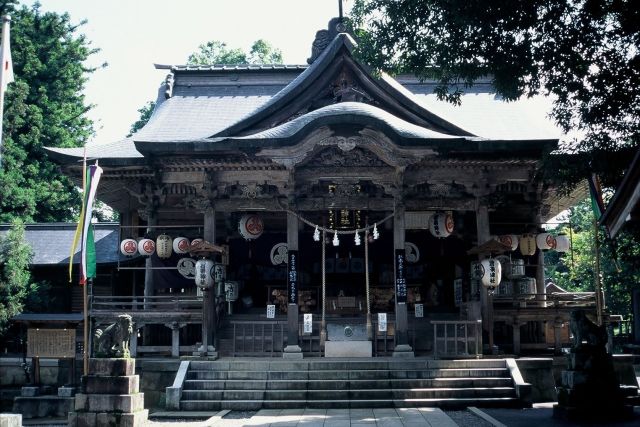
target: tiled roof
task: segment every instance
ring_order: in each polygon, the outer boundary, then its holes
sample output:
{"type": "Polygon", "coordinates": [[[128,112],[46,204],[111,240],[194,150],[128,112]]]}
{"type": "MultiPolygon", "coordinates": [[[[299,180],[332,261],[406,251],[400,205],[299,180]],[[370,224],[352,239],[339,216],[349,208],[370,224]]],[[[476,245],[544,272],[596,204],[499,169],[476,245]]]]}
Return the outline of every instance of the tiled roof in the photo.
{"type": "MultiPolygon", "coordinates": [[[[68,264],[71,247],[75,232],[76,223],[42,223],[40,224],[27,224],[25,228],[25,238],[31,247],[33,252],[32,265],[60,265],[68,264]]],[[[121,255],[119,249],[119,225],[115,223],[96,223],[94,227],[94,235],[96,246],[97,263],[116,263],[120,259],[124,259],[121,255]]],[[[6,224],[0,224],[0,236],[4,237],[10,226],[6,224]]],[[[79,263],[79,246],[74,254],[74,263],[79,263]]]]}
{"type": "Polygon", "coordinates": [[[223,85],[186,87],[175,85],[172,97],[160,104],[156,109],[151,120],[146,126],[132,137],[137,141],[175,141],[201,139],[211,136],[267,102],[274,95],[284,87],[284,85],[254,86],[223,85]]]}
{"type": "Polygon", "coordinates": [[[287,138],[293,136],[309,124],[322,119],[337,119],[338,123],[343,117],[350,116],[345,122],[352,122],[354,117],[359,117],[366,120],[368,119],[388,125],[399,135],[406,138],[435,139],[460,139],[460,137],[441,133],[412,124],[397,117],[381,109],[371,105],[357,102],[344,102],[323,107],[271,129],[237,139],[272,139],[287,138]]]}
{"type": "Polygon", "coordinates": [[[434,89],[436,84],[432,82],[416,83],[405,83],[404,87],[413,93],[415,100],[427,109],[438,116],[465,129],[474,134],[484,138],[501,140],[538,139],[559,139],[562,135],[561,131],[548,116],[551,108],[551,100],[543,96],[537,96],[508,102],[498,95],[491,84],[481,83],[465,89],[461,97],[461,104],[457,105],[437,99],[434,89]]]}
{"type": "Polygon", "coordinates": [[[168,68],[174,71],[231,71],[229,70],[238,71],[253,71],[258,70],[262,71],[267,70],[303,70],[309,67],[308,65],[286,64],[242,64],[238,65],[218,64],[211,65],[200,65],[196,66],[192,65],[181,65],[159,66],[155,66],[158,68],[168,68]]]}

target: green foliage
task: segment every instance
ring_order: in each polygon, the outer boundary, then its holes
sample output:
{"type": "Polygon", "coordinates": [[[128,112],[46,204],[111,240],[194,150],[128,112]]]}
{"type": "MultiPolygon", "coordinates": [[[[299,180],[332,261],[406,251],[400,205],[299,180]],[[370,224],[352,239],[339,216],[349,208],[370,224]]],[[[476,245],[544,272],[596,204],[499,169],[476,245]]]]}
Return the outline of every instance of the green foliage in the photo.
{"type": "MultiPolygon", "coordinates": [[[[199,46],[197,51],[188,56],[187,64],[191,65],[228,65],[251,64],[281,64],[283,59],[281,50],[275,48],[268,42],[262,39],[254,41],[248,55],[240,48],[233,49],[229,48],[226,43],[215,40],[213,40],[199,46]]],[[[155,107],[155,102],[150,101],[138,110],[140,117],[131,127],[129,136],[141,129],[149,120],[155,107]]]]}
{"type": "MultiPolygon", "coordinates": [[[[594,274],[596,266],[593,214],[589,199],[581,202],[571,209],[567,218],[570,222],[571,230],[568,225],[563,225],[557,228],[554,232],[564,232],[572,237],[572,250],[568,253],[561,255],[554,251],[545,252],[546,275],[559,286],[569,291],[590,292],[595,291],[595,281],[594,274]]],[[[627,318],[631,312],[631,289],[640,283],[640,242],[638,238],[640,230],[634,229],[632,224],[628,224],[622,232],[617,235],[614,242],[605,238],[604,230],[599,229],[600,255],[600,273],[601,281],[605,294],[605,301],[607,308],[611,313],[623,315],[627,318]]]]}
{"type": "MultiPolygon", "coordinates": [[[[636,0],[552,0],[491,0],[479,1],[457,0],[356,0],[352,13],[361,47],[360,56],[372,66],[392,72],[411,72],[422,78],[438,80],[437,93],[441,98],[460,103],[460,93],[481,76],[490,76],[498,93],[508,101],[540,93],[552,95],[554,100],[552,117],[565,131],[576,130],[585,135],[575,147],[574,151],[588,154],[586,164],[614,179],[619,179],[630,158],[621,159],[621,163],[599,162],[601,152],[611,152],[640,143],[640,13],[636,0]]],[[[565,171],[562,178],[573,183],[584,176],[578,161],[568,165],[576,168],[575,177],[565,171]]]]}
{"type": "Polygon", "coordinates": [[[127,136],[131,136],[132,135],[143,127],[149,120],[155,108],[156,102],[154,101],[150,101],[138,110],[140,114],[139,118],[136,122],[131,125],[130,132],[127,136]]]}
{"type": "Polygon", "coordinates": [[[33,292],[38,292],[37,287],[30,280],[29,264],[32,256],[31,249],[24,239],[24,223],[17,218],[12,222],[12,226],[3,238],[0,238],[0,335],[4,332],[8,324],[9,319],[22,312],[27,297],[33,292]]]}
{"type": "Polygon", "coordinates": [[[43,150],[43,146],[64,147],[74,147],[82,145],[93,133],[92,124],[85,114],[90,107],[86,105],[82,92],[89,73],[94,70],[85,67],[84,63],[96,50],[91,48],[85,37],[77,34],[78,27],[71,24],[69,15],[41,12],[37,3],[30,8],[24,7],[13,9],[12,5],[2,5],[1,14],[12,14],[11,42],[14,71],[16,81],[8,86],[5,101],[4,132],[0,186],[3,192],[0,202],[0,222],[10,222],[13,218],[41,222],[70,220],[80,204],[80,197],[70,180],[59,172],[56,165],[50,161],[43,150]]]}
{"type": "Polygon", "coordinates": [[[252,44],[249,54],[245,53],[242,49],[238,48],[233,49],[228,47],[226,43],[217,40],[213,40],[199,46],[197,51],[188,56],[188,65],[207,65],[222,64],[226,65],[249,64],[279,64],[283,62],[282,53],[279,49],[275,49],[270,43],[260,38],[252,44]]]}

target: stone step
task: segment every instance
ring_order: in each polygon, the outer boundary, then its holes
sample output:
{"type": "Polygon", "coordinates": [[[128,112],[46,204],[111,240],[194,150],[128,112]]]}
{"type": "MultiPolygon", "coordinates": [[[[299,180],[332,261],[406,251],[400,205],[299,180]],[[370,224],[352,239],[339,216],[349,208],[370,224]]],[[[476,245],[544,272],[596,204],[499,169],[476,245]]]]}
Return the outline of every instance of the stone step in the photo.
{"type": "Polygon", "coordinates": [[[488,398],[516,397],[515,389],[512,387],[494,387],[488,388],[484,387],[472,388],[430,388],[414,389],[392,390],[392,395],[394,399],[430,399],[453,398],[473,398],[477,397],[488,398]]]}
{"type": "Polygon", "coordinates": [[[351,399],[333,400],[310,400],[306,399],[294,400],[251,400],[237,401],[215,400],[187,400],[181,401],[181,411],[213,411],[225,409],[236,410],[280,409],[297,408],[372,408],[395,407],[437,407],[460,408],[471,406],[482,407],[521,407],[521,404],[517,398],[509,397],[502,398],[453,398],[431,399],[371,399],[357,400],[351,399]]]}
{"type": "Polygon", "coordinates": [[[448,368],[444,369],[439,369],[435,371],[434,378],[467,377],[510,377],[510,373],[508,369],[504,368],[475,368],[471,369],[461,368],[448,368]]]}

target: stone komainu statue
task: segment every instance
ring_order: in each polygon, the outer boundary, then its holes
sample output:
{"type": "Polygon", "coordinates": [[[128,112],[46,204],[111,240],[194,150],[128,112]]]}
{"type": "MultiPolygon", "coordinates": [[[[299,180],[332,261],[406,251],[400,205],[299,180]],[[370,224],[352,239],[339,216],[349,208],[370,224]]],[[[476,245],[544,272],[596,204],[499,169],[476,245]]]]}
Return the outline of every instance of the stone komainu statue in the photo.
{"type": "Polygon", "coordinates": [[[582,346],[584,342],[594,347],[601,346],[605,346],[607,343],[608,337],[605,326],[599,326],[588,319],[584,310],[572,310],[570,317],[570,330],[573,337],[573,345],[575,349],[582,346]]]}
{"type": "Polygon", "coordinates": [[[133,331],[133,324],[131,316],[127,314],[123,314],[118,316],[116,323],[112,324],[104,329],[96,329],[94,334],[95,344],[95,352],[97,357],[129,357],[129,340],[133,331]]]}

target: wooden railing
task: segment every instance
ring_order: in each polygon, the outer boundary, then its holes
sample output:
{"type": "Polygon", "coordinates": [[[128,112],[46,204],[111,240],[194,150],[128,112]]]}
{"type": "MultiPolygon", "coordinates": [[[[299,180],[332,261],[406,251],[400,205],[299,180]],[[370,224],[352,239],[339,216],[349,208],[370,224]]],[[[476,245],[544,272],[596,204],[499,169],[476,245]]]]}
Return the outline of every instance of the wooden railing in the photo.
{"type": "Polygon", "coordinates": [[[482,353],[481,343],[482,329],[482,320],[472,321],[457,320],[447,321],[440,321],[432,320],[433,330],[433,355],[435,358],[442,357],[467,357],[472,356],[479,358],[482,353]]]}
{"type": "Polygon", "coordinates": [[[569,292],[565,293],[556,292],[552,293],[535,293],[525,294],[503,295],[494,295],[493,298],[494,303],[511,303],[515,306],[524,307],[557,307],[584,308],[595,307],[595,292],[569,292]]]}
{"type": "Polygon", "coordinates": [[[137,297],[127,296],[93,296],[92,300],[91,309],[94,312],[108,312],[121,311],[129,313],[142,312],[164,312],[169,313],[178,311],[181,312],[202,312],[203,299],[194,295],[164,295],[162,296],[141,296],[137,297]]]}
{"type": "Polygon", "coordinates": [[[228,322],[232,325],[232,352],[233,356],[278,356],[283,353],[287,330],[287,322],[275,320],[271,321],[232,321],[228,322]]]}

